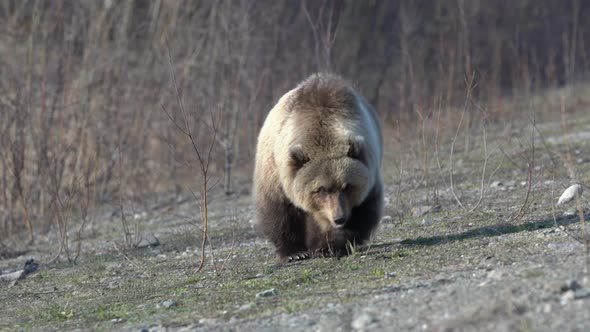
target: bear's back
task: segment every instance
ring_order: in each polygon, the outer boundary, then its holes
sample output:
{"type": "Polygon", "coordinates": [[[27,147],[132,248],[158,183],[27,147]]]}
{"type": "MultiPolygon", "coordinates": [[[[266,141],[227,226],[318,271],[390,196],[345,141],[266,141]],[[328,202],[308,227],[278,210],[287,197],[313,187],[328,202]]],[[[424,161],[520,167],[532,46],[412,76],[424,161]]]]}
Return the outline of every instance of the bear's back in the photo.
{"type": "Polygon", "coordinates": [[[315,74],[298,85],[292,97],[292,103],[290,109],[293,112],[314,116],[328,116],[332,115],[339,116],[354,116],[357,105],[357,98],[355,93],[347,82],[339,76],[328,74],[315,74]]]}
{"type": "Polygon", "coordinates": [[[350,83],[338,76],[330,74],[315,74],[298,85],[292,92],[285,110],[287,130],[288,145],[304,138],[307,143],[315,145],[317,153],[337,152],[332,148],[338,145],[347,145],[350,137],[363,137],[374,159],[374,164],[380,164],[382,156],[382,140],[380,127],[374,111],[361,95],[354,91],[350,83]]]}

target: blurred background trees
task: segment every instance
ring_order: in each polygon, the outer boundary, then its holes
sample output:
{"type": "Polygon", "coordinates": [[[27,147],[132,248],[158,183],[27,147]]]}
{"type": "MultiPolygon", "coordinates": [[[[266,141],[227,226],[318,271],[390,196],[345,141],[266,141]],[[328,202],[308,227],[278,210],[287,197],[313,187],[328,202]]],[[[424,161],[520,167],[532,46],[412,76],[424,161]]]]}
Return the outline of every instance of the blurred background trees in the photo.
{"type": "Polygon", "coordinates": [[[583,81],[589,72],[590,2],[578,0],[493,0],[338,1],[334,0],[285,1],[269,0],[194,1],[100,0],[5,0],[0,3],[0,197],[0,240],[28,228],[30,242],[36,232],[46,231],[53,225],[60,225],[60,211],[85,209],[119,199],[141,201],[151,194],[174,190],[188,190],[185,179],[188,170],[178,165],[192,163],[177,156],[188,156],[190,149],[160,110],[160,104],[178,117],[166,49],[170,49],[181,95],[191,113],[196,138],[206,146],[216,139],[213,162],[227,194],[233,192],[234,174],[248,182],[257,134],[267,112],[281,95],[314,71],[334,71],[351,80],[379,112],[388,136],[399,122],[411,125],[422,108],[438,107],[449,113],[465,99],[466,81],[475,76],[476,86],[472,94],[487,104],[491,120],[503,121],[519,110],[505,109],[500,99],[509,96],[526,96],[545,89],[583,81]],[[215,138],[211,134],[212,125],[218,130],[215,138]]]}

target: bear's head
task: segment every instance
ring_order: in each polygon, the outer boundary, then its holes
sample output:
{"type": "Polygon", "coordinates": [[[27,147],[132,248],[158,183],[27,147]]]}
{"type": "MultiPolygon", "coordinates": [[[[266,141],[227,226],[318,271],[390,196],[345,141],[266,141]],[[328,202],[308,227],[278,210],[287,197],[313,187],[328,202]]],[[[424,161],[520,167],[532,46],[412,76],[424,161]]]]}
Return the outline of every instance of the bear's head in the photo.
{"type": "Polygon", "coordinates": [[[289,150],[292,185],[293,200],[296,205],[311,215],[318,223],[322,230],[338,229],[344,227],[349,220],[353,208],[361,204],[368,194],[371,185],[370,172],[366,164],[362,138],[351,138],[343,146],[341,153],[335,154],[312,153],[302,145],[294,145],[289,150]]]}

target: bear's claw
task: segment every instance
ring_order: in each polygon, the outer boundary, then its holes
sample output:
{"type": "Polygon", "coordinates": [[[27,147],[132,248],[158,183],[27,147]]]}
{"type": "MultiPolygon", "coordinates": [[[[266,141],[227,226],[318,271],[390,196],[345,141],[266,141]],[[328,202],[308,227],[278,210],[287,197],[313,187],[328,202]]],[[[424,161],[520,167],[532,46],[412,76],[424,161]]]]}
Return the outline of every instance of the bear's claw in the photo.
{"type": "Polygon", "coordinates": [[[292,262],[304,260],[312,258],[319,258],[338,257],[342,256],[338,252],[334,252],[331,248],[322,248],[298,253],[287,257],[287,262],[292,262]]]}
{"type": "Polygon", "coordinates": [[[311,258],[312,256],[312,254],[308,251],[309,252],[305,252],[297,253],[288,257],[288,262],[292,262],[301,260],[305,260],[311,258]]]}

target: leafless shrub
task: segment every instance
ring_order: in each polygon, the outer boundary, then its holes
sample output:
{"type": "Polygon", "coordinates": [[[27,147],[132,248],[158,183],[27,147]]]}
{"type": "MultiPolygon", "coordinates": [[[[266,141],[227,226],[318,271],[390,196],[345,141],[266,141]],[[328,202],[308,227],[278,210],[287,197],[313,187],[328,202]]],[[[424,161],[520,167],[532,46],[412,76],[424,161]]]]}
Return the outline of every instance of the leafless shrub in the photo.
{"type": "Polygon", "coordinates": [[[180,119],[177,119],[161,105],[163,111],[176,128],[188,141],[197,160],[200,169],[202,205],[203,231],[201,247],[201,257],[199,265],[195,272],[200,272],[206,261],[206,245],[209,239],[208,236],[208,196],[210,176],[210,165],[212,158],[212,151],[215,144],[217,133],[216,121],[213,113],[210,113],[211,117],[211,127],[213,138],[205,149],[199,146],[192,127],[196,114],[193,112],[188,112],[185,106],[182,94],[180,92],[171,58],[169,47],[167,47],[168,58],[168,62],[175,95],[177,99],[177,105],[180,111],[180,119]]]}

